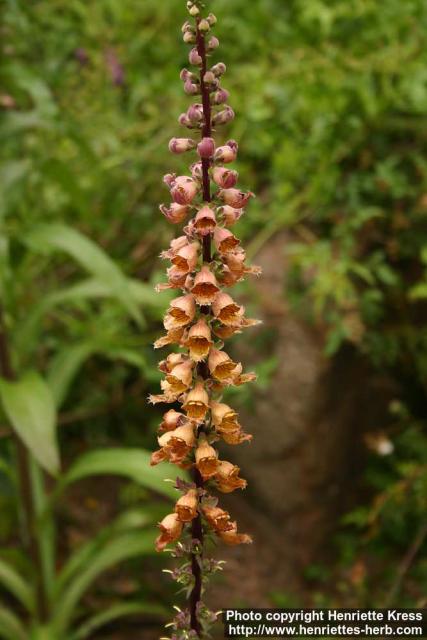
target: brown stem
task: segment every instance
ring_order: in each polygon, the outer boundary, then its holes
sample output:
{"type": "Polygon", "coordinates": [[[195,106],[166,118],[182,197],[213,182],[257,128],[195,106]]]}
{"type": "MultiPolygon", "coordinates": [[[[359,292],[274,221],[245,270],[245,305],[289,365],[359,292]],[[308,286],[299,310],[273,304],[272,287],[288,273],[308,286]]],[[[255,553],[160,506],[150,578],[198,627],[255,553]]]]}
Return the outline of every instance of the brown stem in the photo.
{"type": "Polygon", "coordinates": [[[427,522],[424,522],[417,533],[415,538],[403,558],[401,563],[398,568],[396,578],[383,605],[386,609],[391,606],[399,592],[403,580],[419,551],[427,536],[427,522]]]}
{"type": "MultiPolygon", "coordinates": [[[[190,596],[190,605],[191,627],[201,639],[202,630],[198,615],[198,608],[202,595],[202,570],[200,563],[203,557],[203,545],[204,537],[200,512],[197,517],[193,519],[191,528],[192,538],[199,541],[199,553],[191,553],[191,565],[194,582],[194,586],[190,596]]],[[[210,93],[204,81],[204,76],[207,70],[207,63],[205,39],[198,27],[200,20],[196,20],[196,27],[197,49],[202,61],[200,72],[200,83],[204,120],[201,137],[211,137],[212,130],[211,125],[211,114],[210,93]]],[[[211,162],[208,158],[202,158],[202,165],[203,202],[211,202],[210,176],[209,171],[211,162]]],[[[211,235],[203,237],[203,261],[208,263],[212,261],[211,242],[211,235]]],[[[193,477],[195,483],[198,488],[204,488],[203,479],[198,470],[194,468],[193,477]]],[[[198,371],[202,378],[206,379],[210,376],[205,362],[200,364],[198,371]]],[[[211,312],[210,307],[201,307],[201,312],[207,315],[211,312]]],[[[203,432],[203,424],[198,431],[203,432]]]]}
{"type": "MultiPolygon", "coordinates": [[[[44,588],[43,582],[42,561],[40,551],[35,532],[36,514],[33,501],[31,481],[30,462],[30,456],[27,449],[23,444],[19,438],[15,435],[15,441],[17,456],[17,461],[18,481],[25,524],[25,528],[27,536],[25,542],[35,571],[37,603],[37,614],[41,622],[47,621],[49,612],[48,598],[44,588]]],[[[4,320],[3,308],[0,305],[0,372],[2,377],[11,382],[16,379],[11,360],[9,351],[7,335],[4,320]]]]}

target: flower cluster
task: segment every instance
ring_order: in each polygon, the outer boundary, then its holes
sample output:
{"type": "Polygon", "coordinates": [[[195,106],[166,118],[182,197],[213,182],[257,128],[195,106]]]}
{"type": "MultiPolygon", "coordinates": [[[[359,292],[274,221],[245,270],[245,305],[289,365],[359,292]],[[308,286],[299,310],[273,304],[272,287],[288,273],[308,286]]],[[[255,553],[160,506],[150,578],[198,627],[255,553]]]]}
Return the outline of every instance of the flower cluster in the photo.
{"type": "Polygon", "coordinates": [[[254,194],[237,189],[238,173],[227,166],[237,159],[238,145],[233,139],[218,147],[213,136],[216,129],[234,118],[234,112],[227,102],[230,94],[220,84],[227,67],[221,61],[211,66],[207,62],[220,43],[212,33],[217,18],[211,13],[203,18],[203,3],[198,0],[188,0],[187,7],[191,17],[182,27],[184,41],[192,46],[189,56],[191,70],[183,69],[181,73],[185,93],[198,99],[179,118],[179,123],[189,130],[189,137],[172,138],[168,146],[173,154],[192,152],[196,155],[187,175],[166,174],[164,181],[170,192],[171,202],[160,206],[160,210],[171,224],[185,223],[182,235],[172,240],[168,249],[160,255],[169,262],[166,282],[157,286],[157,290],[172,289],[178,290],[164,317],[165,335],[156,341],[155,348],[176,344],[177,349],[160,362],[159,369],[164,375],[161,385],[161,394],[150,396],[151,403],[167,403],[175,405],[164,414],[159,430],[159,449],[152,454],[152,465],[167,460],[192,473],[193,483],[179,482],[177,488],[182,492],[173,512],[162,520],[156,546],[159,552],[178,540],[179,549],[187,549],[190,560],[173,576],[187,587],[190,599],[190,609],[180,613],[174,627],[174,638],[203,637],[205,621],[212,621],[213,615],[201,602],[203,584],[210,568],[218,569],[214,562],[203,557],[203,544],[207,537],[214,537],[229,545],[252,542],[250,536],[238,532],[237,524],[211,494],[212,490],[228,493],[246,486],[237,466],[219,457],[215,444],[221,440],[230,445],[237,445],[252,439],[240,425],[238,413],[221,399],[227,387],[245,384],[255,379],[255,374],[243,372],[242,364],[234,361],[224,348],[225,340],[258,322],[245,316],[245,309],[224,290],[243,280],[246,274],[259,274],[259,268],[247,266],[245,252],[238,239],[230,229],[242,216],[246,205],[254,194]]]}

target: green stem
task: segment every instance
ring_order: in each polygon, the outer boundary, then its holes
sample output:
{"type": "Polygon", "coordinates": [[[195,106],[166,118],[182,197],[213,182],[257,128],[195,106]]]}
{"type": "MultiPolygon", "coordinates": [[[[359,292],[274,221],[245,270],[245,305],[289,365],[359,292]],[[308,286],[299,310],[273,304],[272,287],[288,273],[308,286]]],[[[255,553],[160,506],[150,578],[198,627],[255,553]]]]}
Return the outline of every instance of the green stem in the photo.
{"type": "MultiPolygon", "coordinates": [[[[27,449],[16,435],[15,442],[17,458],[18,485],[21,496],[24,524],[24,543],[31,558],[35,574],[37,599],[36,604],[37,617],[42,622],[47,621],[49,614],[49,603],[45,588],[43,577],[43,566],[39,543],[36,532],[36,512],[33,497],[31,471],[31,457],[27,449]]],[[[0,305],[0,373],[2,377],[9,381],[13,382],[16,378],[11,361],[3,311],[0,305]]]]}

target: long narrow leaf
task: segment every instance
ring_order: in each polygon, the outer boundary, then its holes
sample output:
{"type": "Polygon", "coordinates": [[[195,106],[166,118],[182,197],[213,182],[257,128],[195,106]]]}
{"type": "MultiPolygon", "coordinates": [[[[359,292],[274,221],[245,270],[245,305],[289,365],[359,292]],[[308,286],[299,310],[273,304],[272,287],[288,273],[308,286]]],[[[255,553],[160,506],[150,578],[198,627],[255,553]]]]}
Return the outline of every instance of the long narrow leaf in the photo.
{"type": "Polygon", "coordinates": [[[85,361],[96,351],[96,345],[90,342],[84,342],[69,346],[60,351],[52,361],[48,373],[47,379],[53,395],[56,407],[59,409],[62,405],[67,395],[72,382],[85,361]]]}
{"type": "Polygon", "coordinates": [[[40,225],[28,233],[25,238],[25,242],[37,251],[54,250],[64,251],[83,267],[87,271],[101,281],[104,286],[110,288],[135,320],[140,324],[141,316],[138,306],[133,299],[128,279],[112,259],[94,242],[78,231],[63,224],[50,224],[48,225],[40,225]]]}
{"type": "Polygon", "coordinates": [[[153,552],[154,538],[154,532],[138,531],[122,535],[107,543],[81,572],[77,574],[58,596],[53,622],[53,627],[59,636],[67,631],[75,613],[80,600],[92,583],[105,571],[126,560],[153,552]]]}
{"type": "Polygon", "coordinates": [[[31,587],[17,571],[6,562],[0,558],[0,584],[10,593],[29,611],[33,611],[34,601],[34,595],[33,590],[31,587]]]}
{"type": "Polygon", "coordinates": [[[151,453],[141,449],[112,448],[103,450],[95,450],[82,455],[70,468],[60,481],[60,486],[65,486],[89,476],[104,475],[117,475],[126,477],[145,487],[156,491],[170,498],[176,498],[176,492],[171,483],[165,482],[164,478],[175,479],[177,474],[175,466],[164,464],[158,466],[150,467],[151,453]]]}
{"type": "Polygon", "coordinates": [[[78,547],[69,557],[62,569],[57,579],[56,585],[57,593],[63,590],[66,585],[73,577],[77,573],[84,569],[91,560],[112,538],[129,531],[138,529],[140,531],[145,527],[151,525],[160,520],[166,515],[165,510],[165,505],[151,506],[146,505],[138,510],[133,509],[124,512],[112,523],[101,530],[95,537],[90,539],[84,544],[78,547]]]}
{"type": "Polygon", "coordinates": [[[144,614],[152,615],[162,617],[167,615],[167,610],[160,605],[148,603],[134,602],[127,602],[129,603],[118,604],[109,608],[108,610],[94,615],[81,625],[71,637],[70,640],[84,640],[90,636],[93,632],[106,625],[120,618],[144,614]]]}
{"type": "Polygon", "coordinates": [[[26,631],[21,623],[15,614],[4,608],[0,606],[0,638],[3,638],[5,640],[28,640],[28,635],[26,631]]]}
{"type": "Polygon", "coordinates": [[[29,372],[20,379],[12,382],[0,378],[0,395],[4,410],[14,430],[28,448],[39,464],[47,471],[53,475],[57,474],[60,466],[58,449],[56,437],[56,410],[52,394],[49,387],[40,375],[35,372],[29,372]]]}

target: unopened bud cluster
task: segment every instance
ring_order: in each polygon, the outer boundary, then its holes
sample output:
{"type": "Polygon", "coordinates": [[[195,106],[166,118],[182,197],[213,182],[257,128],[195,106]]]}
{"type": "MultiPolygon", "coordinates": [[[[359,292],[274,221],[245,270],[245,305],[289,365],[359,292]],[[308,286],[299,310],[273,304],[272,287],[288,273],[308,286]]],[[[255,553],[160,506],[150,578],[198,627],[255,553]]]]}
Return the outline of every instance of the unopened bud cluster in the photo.
{"type": "MultiPolygon", "coordinates": [[[[191,69],[183,69],[180,75],[186,94],[199,97],[179,118],[179,123],[191,131],[189,136],[173,138],[168,145],[174,155],[192,152],[195,156],[187,175],[166,174],[164,182],[170,192],[170,204],[161,204],[160,209],[171,224],[185,224],[182,235],[175,238],[160,256],[169,262],[166,282],[157,286],[157,290],[176,289],[177,295],[170,304],[164,318],[165,335],[156,341],[155,348],[176,344],[178,349],[161,361],[159,367],[164,376],[161,382],[161,394],[150,396],[150,402],[174,404],[163,416],[158,435],[159,448],[152,456],[152,465],[166,460],[191,473],[194,482],[177,482],[177,488],[181,493],[173,511],[161,521],[156,547],[159,552],[175,542],[173,553],[178,556],[186,552],[191,557],[197,557],[204,585],[207,576],[220,568],[216,562],[204,556],[204,539],[213,537],[229,545],[252,542],[250,536],[238,532],[237,524],[219,504],[212,491],[227,493],[246,487],[246,482],[239,474],[239,467],[219,457],[215,444],[221,440],[232,446],[252,440],[240,424],[237,412],[222,400],[227,387],[242,385],[255,379],[255,373],[244,373],[242,364],[234,361],[224,348],[224,340],[259,322],[246,317],[244,307],[236,302],[226,290],[242,280],[246,274],[260,274],[259,268],[247,266],[245,252],[236,236],[230,229],[244,214],[244,209],[253,194],[237,188],[238,173],[228,166],[236,160],[239,146],[233,139],[218,147],[213,136],[217,127],[234,119],[234,112],[227,103],[229,94],[220,84],[227,67],[221,62],[208,66],[210,55],[219,45],[218,39],[211,33],[216,21],[214,14],[203,17],[201,1],[189,0],[186,5],[191,18],[183,24],[183,41],[192,45],[189,57],[191,69]],[[197,140],[191,133],[195,130],[200,132],[197,140]]],[[[189,611],[180,612],[173,625],[175,639],[203,636],[206,621],[212,622],[215,616],[199,601],[191,616],[189,611]]],[[[191,593],[198,579],[190,562],[173,571],[173,577],[191,593]]]]}

